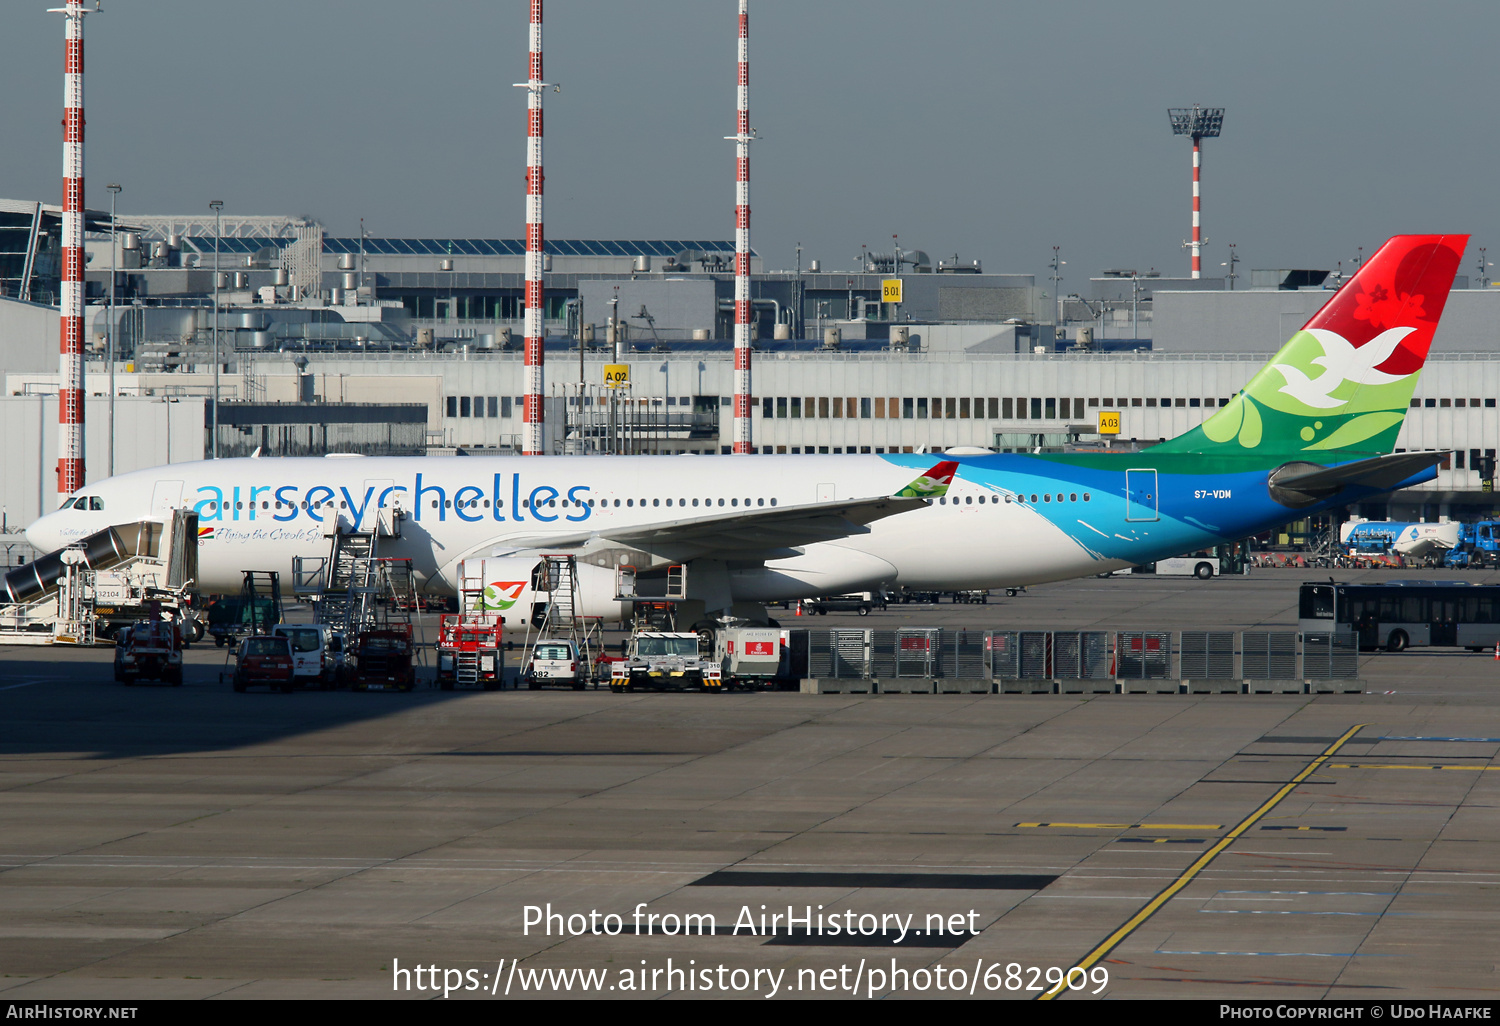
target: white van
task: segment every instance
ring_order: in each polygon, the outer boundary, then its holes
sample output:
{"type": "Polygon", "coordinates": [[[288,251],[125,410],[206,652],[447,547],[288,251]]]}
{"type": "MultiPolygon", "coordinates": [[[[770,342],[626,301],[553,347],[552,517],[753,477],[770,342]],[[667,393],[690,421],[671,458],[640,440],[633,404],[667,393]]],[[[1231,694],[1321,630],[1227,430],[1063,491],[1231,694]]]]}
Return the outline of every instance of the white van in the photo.
{"type": "Polygon", "coordinates": [[[323,689],[334,688],[340,681],[343,658],[341,636],[335,634],[330,626],[318,624],[304,624],[292,625],[282,624],[273,628],[273,635],[288,638],[292,650],[294,666],[294,682],[296,686],[317,686],[323,689]]]}
{"type": "Polygon", "coordinates": [[[580,656],[577,647],[570,639],[540,639],[534,644],[529,664],[523,669],[523,676],[529,689],[535,690],[548,686],[565,686],[582,691],[587,684],[589,669],[580,656]]]}

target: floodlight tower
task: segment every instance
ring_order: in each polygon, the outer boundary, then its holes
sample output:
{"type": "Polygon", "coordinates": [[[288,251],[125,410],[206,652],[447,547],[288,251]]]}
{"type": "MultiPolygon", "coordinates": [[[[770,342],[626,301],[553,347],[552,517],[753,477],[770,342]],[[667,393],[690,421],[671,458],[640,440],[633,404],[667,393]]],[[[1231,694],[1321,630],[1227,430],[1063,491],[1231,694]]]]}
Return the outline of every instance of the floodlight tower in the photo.
{"type": "Polygon", "coordinates": [[[67,0],[66,6],[49,10],[65,16],[65,68],[64,169],[61,253],[59,416],[57,487],[60,496],[72,495],[85,484],[84,447],[84,369],[83,350],[84,288],[84,85],[83,24],[87,13],[81,0],[67,0]]]}
{"type": "Polygon", "coordinates": [[[751,402],[751,339],[752,311],[750,277],[750,216],[749,193],[750,144],[755,138],[749,124],[748,0],[739,0],[738,31],[737,111],[736,134],[727,138],[736,143],[736,198],[735,219],[736,235],[735,280],[734,376],[732,453],[737,454],[753,453],[751,402]]]}
{"type": "Polygon", "coordinates": [[[544,354],[545,320],[543,270],[543,125],[542,94],[547,85],[542,80],[542,40],[543,0],[530,0],[529,81],[515,85],[528,91],[526,196],[527,206],[525,270],[523,455],[544,455],[544,354]]]}
{"type": "Polygon", "coordinates": [[[1170,122],[1175,135],[1185,135],[1191,137],[1193,150],[1192,195],[1192,240],[1183,244],[1192,252],[1191,278],[1196,279],[1201,278],[1201,249],[1204,241],[1201,235],[1201,203],[1200,182],[1201,160],[1201,140],[1210,137],[1218,137],[1221,133],[1225,108],[1202,108],[1195,104],[1192,108],[1173,108],[1168,111],[1170,122]]]}

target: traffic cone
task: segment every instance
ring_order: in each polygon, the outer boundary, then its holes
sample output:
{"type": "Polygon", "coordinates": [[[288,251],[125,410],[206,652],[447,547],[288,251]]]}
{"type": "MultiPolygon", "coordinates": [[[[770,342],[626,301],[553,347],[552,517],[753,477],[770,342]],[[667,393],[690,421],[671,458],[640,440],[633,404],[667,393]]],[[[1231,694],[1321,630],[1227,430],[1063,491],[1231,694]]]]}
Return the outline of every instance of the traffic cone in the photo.
{"type": "MultiPolygon", "coordinates": [[[[799,617],[803,616],[802,601],[797,601],[795,616],[799,617]]],[[[1497,658],[1500,658],[1500,644],[1497,644],[1497,658]]]]}

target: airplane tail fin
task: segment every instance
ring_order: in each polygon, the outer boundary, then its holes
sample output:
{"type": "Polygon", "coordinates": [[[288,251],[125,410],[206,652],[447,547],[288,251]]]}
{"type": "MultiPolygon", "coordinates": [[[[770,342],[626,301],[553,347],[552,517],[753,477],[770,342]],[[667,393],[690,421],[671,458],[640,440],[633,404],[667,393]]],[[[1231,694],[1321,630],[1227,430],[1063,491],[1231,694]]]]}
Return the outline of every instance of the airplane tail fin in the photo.
{"type": "Polygon", "coordinates": [[[1186,452],[1222,455],[1262,455],[1279,460],[1294,454],[1327,463],[1332,453],[1372,455],[1392,452],[1468,239],[1468,235],[1412,235],[1391,237],[1330,299],[1233,400],[1199,426],[1154,448],[1157,452],[1186,452]]]}

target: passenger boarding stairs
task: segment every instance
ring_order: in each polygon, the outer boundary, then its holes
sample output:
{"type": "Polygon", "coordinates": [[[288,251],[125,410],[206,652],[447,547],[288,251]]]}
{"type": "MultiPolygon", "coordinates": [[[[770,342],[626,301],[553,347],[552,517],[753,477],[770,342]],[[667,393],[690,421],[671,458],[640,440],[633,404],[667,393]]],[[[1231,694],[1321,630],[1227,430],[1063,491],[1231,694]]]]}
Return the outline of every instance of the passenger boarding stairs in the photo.
{"type": "Polygon", "coordinates": [[[325,565],[325,575],[316,617],[317,622],[349,635],[371,618],[378,583],[376,551],[377,535],[375,531],[340,531],[333,534],[330,554],[325,565]]]}
{"type": "Polygon", "coordinates": [[[174,611],[186,603],[182,596],[197,578],[197,515],[189,510],[174,510],[162,521],[145,521],[108,528],[6,573],[0,580],[0,644],[94,644],[96,579],[105,570],[112,577],[110,605],[116,606],[145,594],[163,596],[174,611]]]}

